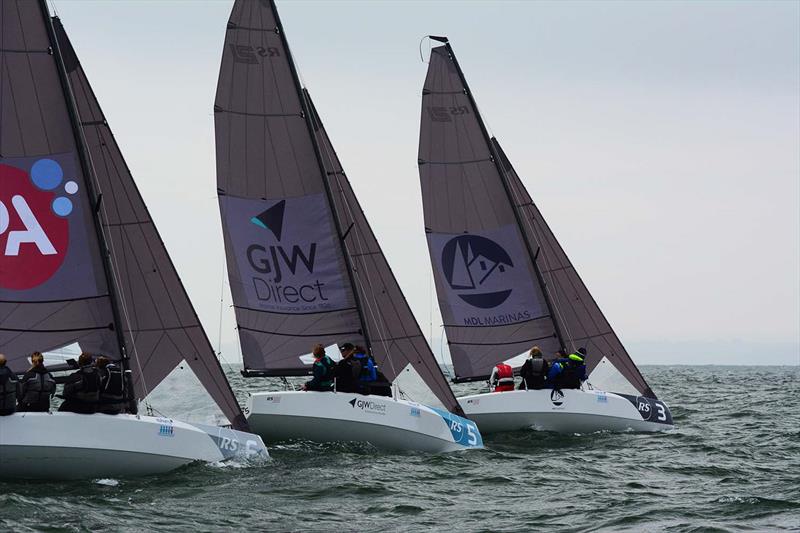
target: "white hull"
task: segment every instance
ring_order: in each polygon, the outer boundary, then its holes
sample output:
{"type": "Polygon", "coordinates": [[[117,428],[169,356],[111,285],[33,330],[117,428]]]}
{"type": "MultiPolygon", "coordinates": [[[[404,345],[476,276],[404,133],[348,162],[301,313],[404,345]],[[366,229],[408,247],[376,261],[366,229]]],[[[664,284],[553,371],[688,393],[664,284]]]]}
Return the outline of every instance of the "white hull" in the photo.
{"type": "Polygon", "coordinates": [[[216,462],[237,456],[253,458],[268,457],[266,448],[258,436],[225,428],[189,424],[166,418],[130,415],[78,414],[62,412],[48,413],[18,413],[8,416],[0,416],[0,479],[24,478],[57,479],[123,477],[164,473],[195,461],[216,462]]]}
{"type": "Polygon", "coordinates": [[[445,411],[428,407],[414,402],[379,396],[367,396],[353,393],[288,391],[251,394],[248,404],[248,421],[252,430],[269,442],[299,439],[320,442],[366,442],[383,449],[445,452],[482,447],[482,438],[474,423],[445,411]]]}
{"type": "Polygon", "coordinates": [[[672,429],[672,417],[666,405],[662,401],[594,390],[565,389],[561,391],[545,390],[518,390],[506,392],[480,394],[461,397],[459,401],[468,417],[475,422],[483,434],[529,429],[567,433],[587,433],[599,431],[660,431],[672,429]]]}

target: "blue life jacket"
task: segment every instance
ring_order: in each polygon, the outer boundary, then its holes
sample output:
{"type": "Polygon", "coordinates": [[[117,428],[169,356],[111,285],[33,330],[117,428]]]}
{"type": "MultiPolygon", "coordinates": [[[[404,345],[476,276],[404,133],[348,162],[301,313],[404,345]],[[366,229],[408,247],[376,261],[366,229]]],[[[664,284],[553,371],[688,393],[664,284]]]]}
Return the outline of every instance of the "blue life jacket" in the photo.
{"type": "Polygon", "coordinates": [[[362,353],[357,353],[352,356],[361,364],[361,371],[359,380],[363,382],[372,382],[377,380],[377,368],[372,357],[362,353]]]}
{"type": "Polygon", "coordinates": [[[561,384],[559,379],[569,363],[569,358],[560,358],[553,361],[550,366],[547,376],[547,386],[554,388],[560,388],[561,384]]]}

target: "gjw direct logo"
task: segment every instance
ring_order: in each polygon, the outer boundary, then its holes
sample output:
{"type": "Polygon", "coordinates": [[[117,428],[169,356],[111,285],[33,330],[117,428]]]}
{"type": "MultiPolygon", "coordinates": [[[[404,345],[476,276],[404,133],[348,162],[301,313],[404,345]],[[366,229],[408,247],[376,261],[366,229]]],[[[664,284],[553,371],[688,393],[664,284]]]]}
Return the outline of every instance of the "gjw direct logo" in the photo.
{"type": "Polygon", "coordinates": [[[374,401],[354,398],[348,402],[354,409],[357,408],[363,411],[376,414],[385,415],[387,407],[386,404],[379,403],[374,401]]]}
{"type": "Polygon", "coordinates": [[[325,283],[313,277],[318,245],[314,242],[285,244],[283,240],[286,200],[282,200],[250,219],[251,223],[270,232],[277,243],[266,246],[262,244],[251,244],[247,249],[247,258],[251,268],[263,276],[253,276],[253,282],[257,297],[261,301],[276,303],[303,303],[310,304],[328,300],[324,291],[325,283]],[[302,281],[294,282],[297,278],[302,281]]]}
{"type": "Polygon", "coordinates": [[[65,258],[69,242],[69,227],[68,218],[74,208],[71,196],[76,194],[79,188],[76,181],[65,179],[64,172],[60,164],[52,159],[43,158],[35,161],[28,172],[20,168],[0,163],[0,273],[0,288],[15,290],[26,290],[39,286],[51,278],[61,266],[65,258]]]}
{"type": "Polygon", "coordinates": [[[475,307],[486,309],[494,308],[505,302],[513,290],[504,286],[504,274],[514,266],[510,256],[499,244],[485,237],[474,235],[460,235],[445,243],[442,254],[442,268],[447,282],[463,301],[475,307]]]}

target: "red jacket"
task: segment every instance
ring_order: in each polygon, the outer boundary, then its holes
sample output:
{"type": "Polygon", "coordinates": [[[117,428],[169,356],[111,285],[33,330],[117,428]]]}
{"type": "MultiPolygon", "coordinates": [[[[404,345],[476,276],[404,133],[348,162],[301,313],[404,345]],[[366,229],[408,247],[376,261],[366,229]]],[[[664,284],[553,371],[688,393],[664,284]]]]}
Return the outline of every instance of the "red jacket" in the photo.
{"type": "Polygon", "coordinates": [[[502,363],[496,365],[489,380],[494,392],[500,392],[513,391],[515,385],[512,366],[502,363]]]}

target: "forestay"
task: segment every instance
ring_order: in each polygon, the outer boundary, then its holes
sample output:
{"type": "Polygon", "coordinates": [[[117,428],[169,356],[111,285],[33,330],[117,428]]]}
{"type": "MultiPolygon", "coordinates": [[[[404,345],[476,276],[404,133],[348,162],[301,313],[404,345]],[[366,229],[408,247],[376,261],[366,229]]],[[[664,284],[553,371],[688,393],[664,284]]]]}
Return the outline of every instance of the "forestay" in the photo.
{"type": "Polygon", "coordinates": [[[244,417],[216,356],[121,152],[80,63],[59,19],[53,18],[54,27],[76,104],[99,193],[103,193],[101,205],[102,224],[113,255],[120,299],[124,303],[123,326],[127,351],[130,357],[137,399],[143,399],[184,359],[227,418],[238,428],[245,427],[244,417]]]}
{"type": "Polygon", "coordinates": [[[588,349],[587,368],[590,373],[605,356],[641,395],[656,398],[578,275],[495,139],[490,139],[451,47],[445,38],[433,38],[446,44],[433,48],[423,91],[419,160],[426,228],[437,291],[456,373],[461,380],[486,376],[494,365],[538,344],[549,359],[560,346],[573,351],[582,346],[588,349]]]}
{"type": "Polygon", "coordinates": [[[266,1],[236,1],[228,24],[215,105],[218,189],[230,279],[246,372],[274,375],[297,375],[307,373],[308,365],[299,358],[318,342],[327,345],[348,341],[368,345],[385,375],[391,380],[411,363],[446,407],[457,411],[457,402],[430,351],[356,199],[310,100],[300,85],[274,5],[266,1]]]}

